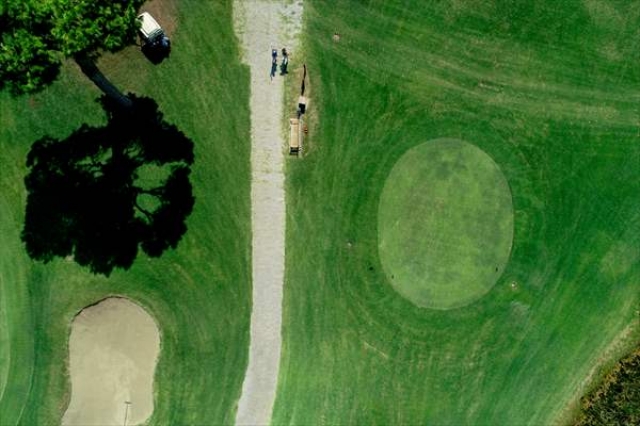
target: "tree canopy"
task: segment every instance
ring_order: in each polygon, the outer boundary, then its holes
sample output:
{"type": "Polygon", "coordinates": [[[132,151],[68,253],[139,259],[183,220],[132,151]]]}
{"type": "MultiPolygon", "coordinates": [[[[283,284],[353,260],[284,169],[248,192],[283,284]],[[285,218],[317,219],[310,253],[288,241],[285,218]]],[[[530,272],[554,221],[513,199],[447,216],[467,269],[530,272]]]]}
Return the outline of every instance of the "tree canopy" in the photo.
{"type": "Polygon", "coordinates": [[[8,88],[15,94],[37,92],[56,80],[63,58],[93,56],[103,51],[114,52],[119,50],[135,41],[137,25],[136,17],[138,9],[144,1],[138,0],[0,0],[0,89],[8,88]]]}
{"type": "Polygon", "coordinates": [[[155,102],[148,98],[140,98],[130,95],[133,107],[124,112],[109,98],[102,98],[108,117],[108,125],[98,128],[84,125],[62,142],[46,136],[35,143],[28,155],[27,166],[31,169],[24,181],[28,191],[25,222],[22,237],[31,258],[47,262],[57,257],[72,257],[78,264],[89,267],[92,272],[108,275],[115,267],[126,268],[131,266],[140,248],[150,256],[160,256],[168,247],[175,248],[186,230],[185,220],[192,210],[195,201],[189,180],[190,166],[193,161],[193,142],[174,126],[165,122],[155,102]]]}

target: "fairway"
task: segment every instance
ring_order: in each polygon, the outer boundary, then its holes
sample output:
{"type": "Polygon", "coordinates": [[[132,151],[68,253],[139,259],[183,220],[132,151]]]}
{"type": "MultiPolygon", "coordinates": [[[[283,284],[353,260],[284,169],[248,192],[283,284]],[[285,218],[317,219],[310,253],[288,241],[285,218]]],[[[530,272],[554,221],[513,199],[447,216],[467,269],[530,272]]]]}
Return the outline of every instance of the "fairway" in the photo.
{"type": "MultiPolygon", "coordinates": [[[[186,222],[187,230],[175,249],[168,249],[160,258],[151,258],[140,252],[130,270],[116,270],[108,277],[93,274],[70,259],[56,259],[46,265],[29,259],[19,235],[24,225],[26,158],[34,141],[46,135],[63,139],[83,124],[103,126],[107,118],[96,100],[101,94],[71,60],[65,64],[56,83],[37,95],[11,98],[8,93],[0,93],[0,304],[0,425],[59,425],[71,397],[69,347],[72,319],[85,307],[110,296],[125,296],[155,318],[162,340],[153,379],[153,412],[148,420],[149,425],[233,424],[247,361],[251,299],[251,236],[249,144],[249,72],[242,64],[233,27],[231,2],[153,0],[144,6],[167,29],[173,45],[169,59],[157,66],[149,62],[136,45],[115,54],[105,54],[97,63],[101,71],[118,89],[155,99],[166,121],[178,127],[195,145],[190,177],[196,204],[186,222]]],[[[121,398],[119,409],[125,407],[125,398],[121,398]]]]}
{"type": "Polygon", "coordinates": [[[273,424],[442,425],[546,425],[567,423],[573,408],[601,365],[615,359],[638,338],[640,295],[640,149],[638,111],[640,91],[637,56],[640,9],[638,2],[585,0],[518,2],[492,0],[471,2],[403,0],[366,1],[305,2],[305,56],[312,95],[304,159],[287,162],[287,260],[284,292],[282,354],[273,424]],[[442,168],[440,153],[419,154],[441,139],[464,141],[466,160],[442,168]],[[428,288],[434,301],[434,282],[441,283],[441,297],[458,294],[426,309],[421,292],[428,288]]]}
{"type": "MultiPolygon", "coordinates": [[[[31,259],[20,236],[25,225],[27,160],[37,140],[47,136],[61,141],[82,126],[105,126],[108,117],[96,101],[101,93],[73,60],[65,61],[55,82],[40,93],[16,97],[0,92],[0,426],[34,426],[70,423],[80,407],[103,401],[77,399],[77,364],[86,367],[85,376],[117,388],[132,370],[129,355],[144,366],[144,382],[134,396],[107,390],[105,411],[115,424],[143,423],[148,426],[227,425],[244,422],[278,425],[483,426],[541,426],[570,424],[582,395],[608,366],[640,341],[640,36],[640,2],[629,0],[438,0],[306,0],[299,27],[300,0],[152,0],[144,4],[171,37],[171,57],[154,66],[135,45],[97,59],[98,69],[120,90],[153,99],[166,122],[176,126],[194,145],[189,177],[195,201],[181,239],[156,258],[139,250],[131,267],[96,275],[67,256],[45,263],[31,259]],[[130,300],[145,327],[146,342],[122,311],[110,311],[106,341],[83,340],[116,362],[102,377],[91,372],[93,349],[77,349],[77,331],[96,329],[94,321],[83,322],[83,309],[113,298],[130,300]],[[303,63],[305,75],[304,155],[286,156],[287,117],[295,113],[303,63]],[[274,75],[271,48],[292,50],[289,76],[274,75]],[[234,30],[234,2],[248,8],[249,45],[234,30]],[[127,354],[112,354],[122,336],[127,354]],[[299,29],[300,45],[286,45],[299,29]]],[[[43,54],[28,29],[19,48],[43,54]]],[[[140,181],[154,181],[158,172],[154,165],[137,175],[140,181]]],[[[26,4],[24,16],[41,11],[26,4]]],[[[42,7],[65,1],[37,0],[42,7]]]]}
{"type": "Polygon", "coordinates": [[[394,166],[385,183],[380,202],[378,225],[380,259],[388,280],[398,292],[418,306],[440,309],[448,309],[463,306],[479,298],[492,288],[501,274],[509,257],[513,235],[513,212],[510,190],[502,172],[489,156],[471,144],[459,140],[439,139],[416,146],[403,155],[394,166]]]}

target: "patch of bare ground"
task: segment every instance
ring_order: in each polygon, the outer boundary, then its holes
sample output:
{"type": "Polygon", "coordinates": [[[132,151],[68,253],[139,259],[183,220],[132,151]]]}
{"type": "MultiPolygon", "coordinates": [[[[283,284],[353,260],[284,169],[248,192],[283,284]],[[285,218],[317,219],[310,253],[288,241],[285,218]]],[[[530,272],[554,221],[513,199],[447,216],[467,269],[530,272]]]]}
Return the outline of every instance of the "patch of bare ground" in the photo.
{"type": "Polygon", "coordinates": [[[175,33],[178,26],[178,18],[176,0],[153,0],[143,4],[140,10],[148,12],[152,15],[161,26],[169,38],[175,33]]]}
{"type": "Polygon", "coordinates": [[[276,390],[281,349],[281,325],[285,246],[285,207],[284,174],[285,139],[282,126],[284,94],[283,79],[290,77],[280,75],[281,48],[286,48],[292,55],[296,55],[296,40],[301,28],[302,1],[236,0],[234,4],[234,17],[236,34],[241,42],[243,61],[250,67],[251,147],[252,186],[251,190],[252,216],[252,280],[253,284],[249,360],[236,415],[236,425],[269,425],[276,390]],[[274,70],[272,62],[272,49],[277,50],[278,59],[274,70]]]}
{"type": "Polygon", "coordinates": [[[128,299],[120,297],[110,297],[82,310],[72,321],[69,343],[69,365],[71,384],[71,400],[62,420],[62,425],[78,425],[87,426],[134,425],[143,423],[151,416],[153,409],[153,383],[155,368],[160,348],[160,334],[154,319],[142,308],[128,299]]]}

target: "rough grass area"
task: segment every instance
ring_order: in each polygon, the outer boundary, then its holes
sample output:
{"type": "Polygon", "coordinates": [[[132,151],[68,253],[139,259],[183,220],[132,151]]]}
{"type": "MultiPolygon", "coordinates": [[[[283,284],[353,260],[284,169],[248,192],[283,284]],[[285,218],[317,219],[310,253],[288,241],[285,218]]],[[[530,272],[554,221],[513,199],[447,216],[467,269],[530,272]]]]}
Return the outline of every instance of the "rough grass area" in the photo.
{"type": "Polygon", "coordinates": [[[378,227],[380,260],[389,282],[402,295],[418,306],[427,308],[446,309],[463,306],[474,301],[489,291],[500,277],[509,258],[513,234],[513,211],[510,190],[502,172],[492,159],[481,150],[466,142],[448,139],[439,139],[416,146],[405,153],[394,166],[384,185],[380,200],[378,227]]]}
{"type": "Polygon", "coordinates": [[[240,64],[232,24],[231,3],[187,0],[178,2],[171,34],[173,50],[169,60],[153,67],[136,46],[101,60],[98,66],[120,89],[155,98],[167,121],[178,126],[196,144],[191,179],[196,200],[194,210],[187,222],[188,230],[176,250],[170,250],[157,260],[140,256],[129,271],[116,271],[107,279],[91,274],[71,261],[58,260],[46,265],[30,261],[20,240],[26,197],[23,181],[26,173],[25,161],[32,142],[46,134],[62,138],[85,122],[96,125],[106,122],[99,104],[93,102],[100,94],[72,63],[65,67],[58,82],[40,95],[15,99],[0,94],[0,364],[0,425],[58,425],[70,397],[67,358],[71,318],[83,307],[112,294],[125,295],[145,307],[158,320],[161,331],[161,351],[154,384],[155,410],[149,424],[232,424],[247,360],[248,333],[250,306],[250,242],[248,70],[240,64]]]}
{"type": "Polygon", "coordinates": [[[474,424],[533,425],[552,424],[582,395],[588,374],[608,353],[607,348],[627,326],[638,322],[640,267],[640,151],[638,120],[640,77],[637,71],[639,5],[633,2],[545,1],[541,2],[378,0],[360,2],[343,0],[305,4],[307,65],[314,92],[310,109],[318,111],[319,127],[310,131],[305,158],[288,163],[288,234],[283,349],[274,424],[474,424]],[[472,141],[498,163],[512,190],[514,211],[514,246],[502,278],[486,296],[464,308],[442,311],[418,308],[396,293],[387,281],[378,256],[377,210],[385,180],[398,159],[412,147],[440,136],[472,141]],[[339,43],[331,38],[338,31],[339,43]]]}
{"type": "Polygon", "coordinates": [[[609,372],[599,386],[582,399],[582,409],[574,426],[636,425],[640,424],[640,345],[635,351],[617,363],[613,370],[609,372]]]}

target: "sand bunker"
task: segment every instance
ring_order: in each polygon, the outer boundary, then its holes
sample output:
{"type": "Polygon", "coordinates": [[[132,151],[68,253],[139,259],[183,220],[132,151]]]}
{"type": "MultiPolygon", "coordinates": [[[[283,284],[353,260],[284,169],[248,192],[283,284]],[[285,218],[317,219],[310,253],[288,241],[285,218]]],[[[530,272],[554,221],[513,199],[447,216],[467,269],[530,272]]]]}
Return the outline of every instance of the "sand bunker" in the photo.
{"type": "Polygon", "coordinates": [[[152,317],[141,307],[125,298],[111,297],[85,309],[78,314],[73,321],[69,344],[71,385],[71,400],[62,420],[62,425],[119,425],[132,425],[139,424],[148,419],[153,410],[153,382],[155,366],[159,354],[160,340],[158,328],[152,317]]]}

